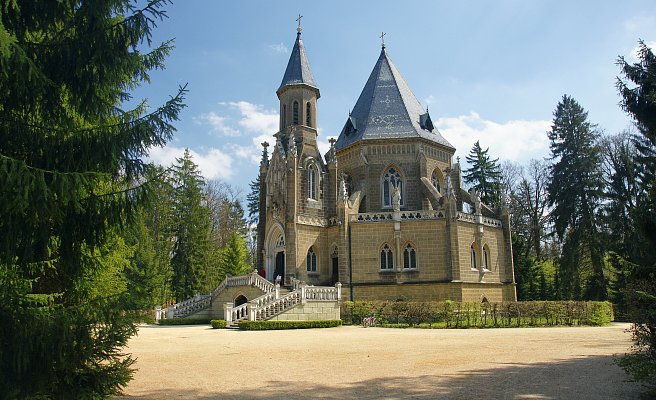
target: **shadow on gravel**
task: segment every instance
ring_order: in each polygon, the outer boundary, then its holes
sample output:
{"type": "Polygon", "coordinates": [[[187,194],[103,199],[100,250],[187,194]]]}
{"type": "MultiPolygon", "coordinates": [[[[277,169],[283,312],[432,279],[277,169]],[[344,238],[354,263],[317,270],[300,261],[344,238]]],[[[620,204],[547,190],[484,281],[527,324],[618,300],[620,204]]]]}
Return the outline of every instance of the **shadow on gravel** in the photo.
{"type": "MultiPolygon", "coordinates": [[[[390,371],[390,377],[329,386],[318,383],[277,380],[268,380],[266,387],[251,391],[247,390],[226,392],[218,391],[209,393],[203,390],[169,390],[160,388],[139,396],[129,396],[121,398],[152,399],[353,399],[473,399],[477,398],[490,399],[636,399],[645,398],[640,385],[626,381],[627,377],[621,369],[613,364],[613,356],[589,356],[560,362],[525,364],[499,364],[493,368],[469,371],[453,375],[439,376],[439,371],[427,369],[427,375],[412,377],[395,377],[394,371],[390,371]]],[[[240,375],[216,377],[217,380],[235,379],[244,380],[244,387],[248,388],[248,382],[258,378],[244,371],[240,375]]],[[[308,373],[308,381],[315,377],[318,382],[322,378],[308,373]]]]}

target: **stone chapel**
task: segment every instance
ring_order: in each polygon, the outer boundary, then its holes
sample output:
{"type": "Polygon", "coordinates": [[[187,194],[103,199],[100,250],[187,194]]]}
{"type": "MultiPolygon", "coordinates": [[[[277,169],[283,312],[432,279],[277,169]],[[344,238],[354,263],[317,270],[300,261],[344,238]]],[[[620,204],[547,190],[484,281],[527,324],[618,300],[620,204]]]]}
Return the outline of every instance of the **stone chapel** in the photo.
{"type": "Polygon", "coordinates": [[[317,145],[317,122],[320,90],[311,71],[299,26],[294,46],[280,85],[276,91],[280,104],[279,130],[272,148],[265,141],[260,168],[260,209],[257,245],[258,265],[270,282],[280,275],[283,285],[289,285],[293,277],[316,286],[341,282],[344,300],[393,300],[516,301],[511,243],[510,218],[507,207],[493,208],[481,203],[477,193],[463,190],[460,165],[453,160],[455,149],[435,127],[428,110],[422,107],[390,57],[384,43],[372,71],[336,140],[332,139],[329,151],[322,156],[317,145]]]}

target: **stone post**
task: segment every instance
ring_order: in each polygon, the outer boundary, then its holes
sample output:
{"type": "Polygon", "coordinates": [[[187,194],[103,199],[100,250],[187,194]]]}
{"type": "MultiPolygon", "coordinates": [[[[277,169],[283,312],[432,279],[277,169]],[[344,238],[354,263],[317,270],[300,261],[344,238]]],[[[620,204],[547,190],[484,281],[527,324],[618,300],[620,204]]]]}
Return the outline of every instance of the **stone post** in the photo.
{"type": "Polygon", "coordinates": [[[276,300],[279,299],[280,295],[280,285],[281,284],[277,283],[275,285],[275,298],[276,300]]]}
{"type": "Polygon", "coordinates": [[[253,301],[249,301],[248,304],[247,308],[248,318],[249,321],[254,321],[256,320],[257,312],[257,303],[253,301]]]}
{"type": "Polygon", "coordinates": [[[175,315],[175,307],[172,305],[170,305],[167,309],[167,319],[173,319],[175,315]]]}
{"type": "Polygon", "coordinates": [[[155,307],[155,321],[157,322],[161,319],[162,315],[162,307],[158,305],[158,306],[155,307]]]}
{"type": "Polygon", "coordinates": [[[335,286],[337,289],[337,299],[341,304],[341,292],[342,284],[339,282],[338,281],[335,285],[335,286]]]}
{"type": "Polygon", "coordinates": [[[226,322],[226,326],[227,326],[231,325],[232,319],[232,314],[233,304],[231,303],[224,303],[224,318],[226,322]]]}
{"type": "Polygon", "coordinates": [[[300,287],[301,304],[305,304],[306,302],[306,284],[304,283],[302,283],[300,287]]]}

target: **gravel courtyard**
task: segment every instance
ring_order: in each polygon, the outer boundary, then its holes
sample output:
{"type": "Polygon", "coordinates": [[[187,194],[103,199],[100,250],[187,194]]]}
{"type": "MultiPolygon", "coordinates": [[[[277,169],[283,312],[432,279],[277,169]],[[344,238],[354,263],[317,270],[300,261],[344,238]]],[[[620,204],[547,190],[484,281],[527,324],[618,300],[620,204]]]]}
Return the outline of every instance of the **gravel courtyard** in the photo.
{"type": "Polygon", "coordinates": [[[250,332],[233,330],[213,330],[205,326],[141,326],[138,335],[130,341],[128,351],[137,357],[135,378],[125,390],[126,397],[141,399],[404,399],[639,399],[641,392],[640,386],[628,382],[625,373],[613,363],[613,356],[627,352],[631,343],[627,324],[615,324],[605,327],[439,330],[344,327],[324,329],[250,332]]]}

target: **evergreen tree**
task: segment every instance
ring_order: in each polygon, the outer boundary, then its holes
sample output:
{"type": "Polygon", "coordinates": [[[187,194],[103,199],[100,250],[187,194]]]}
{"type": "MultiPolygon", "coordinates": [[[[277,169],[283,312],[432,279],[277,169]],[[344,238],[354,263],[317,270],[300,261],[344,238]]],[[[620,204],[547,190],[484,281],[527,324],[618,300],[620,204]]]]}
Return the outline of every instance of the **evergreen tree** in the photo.
{"type": "Polygon", "coordinates": [[[255,180],[251,181],[249,185],[250,191],[247,196],[248,218],[248,224],[251,226],[256,226],[259,222],[260,200],[260,175],[258,174],[255,180]]]}
{"type": "Polygon", "coordinates": [[[466,159],[472,167],[464,171],[464,181],[469,184],[473,184],[480,197],[482,202],[491,206],[497,206],[500,204],[501,184],[501,172],[498,163],[498,159],[491,159],[488,154],[489,148],[483,151],[478,140],[474,145],[466,159]]]}
{"type": "Polygon", "coordinates": [[[192,162],[190,151],[186,149],[183,157],[177,159],[177,163],[173,168],[172,180],[174,188],[173,197],[173,216],[174,242],[171,263],[173,272],[172,285],[172,292],[177,302],[185,300],[200,291],[204,280],[207,275],[207,253],[209,249],[210,221],[209,211],[205,204],[203,192],[204,181],[198,169],[197,165],[192,162]]]}
{"type": "Polygon", "coordinates": [[[587,119],[587,112],[571,97],[564,95],[556,108],[551,129],[548,133],[553,164],[550,169],[550,180],[548,188],[549,205],[553,207],[552,215],[556,234],[563,241],[563,253],[560,261],[561,283],[566,296],[577,298],[584,297],[601,301],[606,298],[606,280],[604,274],[604,251],[600,238],[596,211],[600,205],[603,194],[603,179],[600,165],[601,161],[600,150],[597,144],[598,135],[594,127],[587,119]],[[586,283],[585,294],[581,291],[583,282],[581,265],[588,261],[591,271],[586,283]],[[565,288],[566,283],[571,286],[565,288]]]}
{"type": "Polygon", "coordinates": [[[653,52],[644,42],[640,41],[638,54],[639,62],[630,65],[621,57],[618,62],[621,68],[624,79],[618,78],[617,86],[622,98],[621,104],[624,110],[632,117],[639,132],[634,138],[634,144],[637,150],[635,164],[637,168],[639,185],[636,205],[631,214],[640,243],[630,254],[625,254],[618,258],[628,267],[626,295],[630,320],[634,322],[633,331],[636,352],[622,360],[621,364],[635,379],[656,385],[656,222],[656,57],[653,52]]]}
{"type": "Polygon", "coordinates": [[[158,109],[149,112],[144,101],[133,110],[122,110],[130,95],[128,91],[149,80],[149,70],[163,67],[163,61],[172,46],[167,42],[143,54],[141,49],[150,47],[151,29],[165,15],[161,8],[165,1],[151,1],[139,10],[132,2],[115,0],[77,1],[64,0],[55,2],[5,2],[0,10],[0,115],[0,232],[0,328],[0,392],[4,398],[97,398],[115,394],[130,380],[132,359],[121,351],[134,331],[135,305],[126,293],[122,274],[132,250],[116,235],[133,220],[135,211],[152,189],[144,174],[144,159],[150,146],[162,146],[171,138],[182,104],[183,90],[158,109]]]}
{"type": "Polygon", "coordinates": [[[223,275],[238,275],[248,273],[251,268],[248,262],[248,250],[244,238],[235,231],[233,231],[230,236],[226,245],[221,252],[221,271],[223,275]]]}

